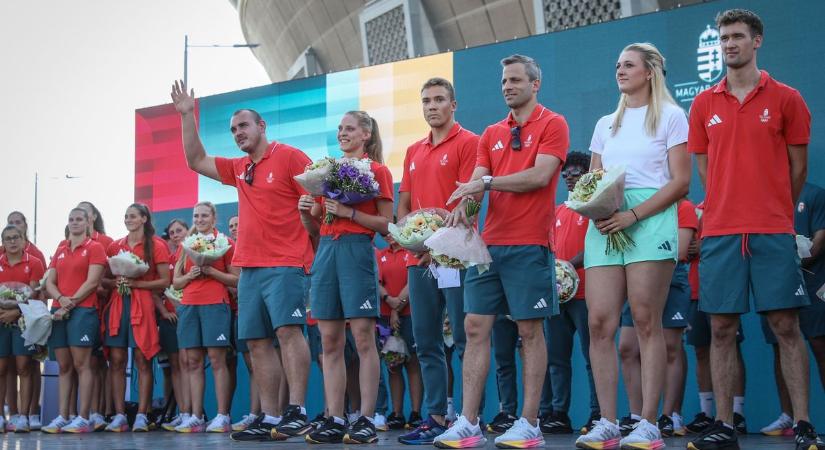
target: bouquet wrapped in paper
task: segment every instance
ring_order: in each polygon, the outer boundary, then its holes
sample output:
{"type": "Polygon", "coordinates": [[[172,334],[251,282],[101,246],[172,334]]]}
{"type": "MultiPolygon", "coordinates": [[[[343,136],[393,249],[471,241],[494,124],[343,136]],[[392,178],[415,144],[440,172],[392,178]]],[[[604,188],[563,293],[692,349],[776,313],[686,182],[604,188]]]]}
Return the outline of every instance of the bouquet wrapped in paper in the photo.
{"type": "MultiPolygon", "coordinates": [[[[565,204],[569,208],[595,221],[609,218],[623,206],[624,200],[625,172],[623,168],[613,168],[609,170],[597,169],[582,175],[579,179],[565,204]]],[[[635,242],[622,230],[608,235],[605,254],[620,252],[635,246],[635,242]]]]}
{"type": "Polygon", "coordinates": [[[17,309],[19,304],[27,302],[31,297],[33,293],[30,287],[24,283],[16,282],[7,282],[0,285],[0,309],[17,309]]]}
{"type": "Polygon", "coordinates": [[[555,271],[556,285],[558,293],[559,303],[564,303],[572,299],[578,289],[580,281],[579,277],[575,269],[571,263],[567,261],[556,259],[555,262],[555,271]]]}
{"type": "Polygon", "coordinates": [[[307,166],[304,173],[293,177],[308,193],[314,196],[324,196],[324,182],[330,171],[335,160],[333,158],[325,157],[307,166]]]}
{"type": "Polygon", "coordinates": [[[799,257],[802,259],[811,257],[812,254],[811,251],[813,245],[811,239],[803,235],[796,235],[796,243],[799,257]]]}
{"type": "Polygon", "coordinates": [[[33,345],[45,346],[50,335],[54,318],[47,308],[45,303],[40,301],[33,301],[28,303],[23,303],[19,305],[22,314],[18,321],[18,325],[26,347],[33,345]]]}
{"type": "MultiPolygon", "coordinates": [[[[372,161],[368,159],[340,158],[331,163],[329,171],[324,179],[323,188],[323,196],[346,205],[355,205],[375,198],[379,193],[379,185],[371,168],[372,161]]],[[[325,217],[325,223],[332,223],[334,216],[328,212],[325,217]]]]}
{"type": "Polygon", "coordinates": [[[445,227],[438,230],[425,241],[425,246],[429,249],[433,261],[439,265],[457,269],[465,269],[473,266],[477,266],[479,273],[483,273],[489,269],[492,258],[478,231],[474,228],[468,228],[460,224],[454,227],[445,227]]]}
{"type": "MultiPolygon", "coordinates": [[[[108,257],[108,264],[113,275],[134,279],[142,276],[149,270],[149,266],[143,260],[133,253],[122,249],[116,256],[108,257]]],[[[118,292],[121,296],[130,294],[132,289],[128,286],[123,284],[118,284],[117,288],[118,292]]]]}
{"type": "Polygon", "coordinates": [[[211,233],[206,234],[196,233],[185,238],[183,242],[183,250],[196,266],[202,266],[209,265],[224,256],[231,246],[226,236],[221,233],[214,235],[211,233]]]}
{"type": "Polygon", "coordinates": [[[424,241],[428,238],[444,225],[444,221],[449,213],[445,209],[430,208],[418,210],[407,215],[399,220],[397,224],[389,224],[388,229],[394,240],[402,247],[413,252],[419,253],[427,251],[424,241]]]}
{"type": "Polygon", "coordinates": [[[171,286],[170,286],[163,292],[166,298],[171,300],[175,303],[181,303],[183,295],[183,290],[178,290],[171,286]]]}
{"type": "Polygon", "coordinates": [[[392,369],[405,363],[409,356],[409,352],[406,343],[397,331],[394,331],[391,335],[387,337],[382,346],[381,351],[381,355],[387,364],[388,369],[392,369]]]}

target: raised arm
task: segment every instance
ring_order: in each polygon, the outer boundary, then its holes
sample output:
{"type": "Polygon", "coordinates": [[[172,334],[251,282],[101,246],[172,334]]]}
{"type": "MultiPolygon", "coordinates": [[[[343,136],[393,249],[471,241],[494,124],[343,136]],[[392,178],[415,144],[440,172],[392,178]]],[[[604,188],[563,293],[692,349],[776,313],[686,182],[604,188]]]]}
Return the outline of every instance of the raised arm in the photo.
{"type": "Polygon", "coordinates": [[[215,164],[215,158],[207,155],[205,149],[199,136],[195,119],[194,108],[195,104],[194,99],[194,90],[192,89],[187,94],[187,88],[182,81],[176,81],[172,88],[171,97],[176,110],[180,113],[182,126],[182,136],[185,155],[189,168],[200,174],[216,180],[220,182],[220,177],[215,164]]]}

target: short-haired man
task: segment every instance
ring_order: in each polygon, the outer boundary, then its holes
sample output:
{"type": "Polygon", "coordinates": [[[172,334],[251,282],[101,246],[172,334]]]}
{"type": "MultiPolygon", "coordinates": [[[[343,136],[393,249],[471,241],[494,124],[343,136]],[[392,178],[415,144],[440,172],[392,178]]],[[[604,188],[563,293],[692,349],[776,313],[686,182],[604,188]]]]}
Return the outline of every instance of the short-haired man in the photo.
{"type": "Polygon", "coordinates": [[[247,429],[231,434],[232,440],[280,440],[304,434],[310,429],[304,404],[309,368],[309,348],[301,330],[305,320],[305,280],[314,253],[309,236],[302,225],[296,205],[304,191],[292,177],[302,173],[311,160],[300,150],[279,142],[267,142],[266,124],[257,112],[247,109],[238,110],[231,117],[230,130],[238,147],[247,156],[232,159],[208,156],[199,137],[194,115],[194,92],[187,93],[186,86],[176,82],[171,94],[174,105],[182,119],[183,144],[188,166],[200,174],[237,188],[239,212],[239,237],[232,264],[242,268],[238,288],[239,317],[238,338],[244,339],[250,351],[254,377],[260,393],[262,414],[247,429]],[[279,422],[277,398],[282,368],[272,343],[276,335],[283,355],[283,370],[289,386],[289,404],[279,422]]]}
{"type": "Polygon", "coordinates": [[[483,237],[493,259],[490,269],[482,274],[475,266],[468,269],[465,284],[465,329],[467,344],[463,366],[463,413],[449,429],[435,439],[435,446],[450,448],[482,447],[486,442],[478,423],[478,410],[490,364],[490,333],[497,314],[508,314],[516,321],[522,342],[524,399],[521,417],[505,433],[495,438],[496,446],[511,448],[531,448],[545,445],[537,417],[540,397],[547,367],[547,355],[543,329],[544,318],[558,313],[558,301],[555,286],[554,258],[548,237],[554,223],[554,201],[559,174],[569,146],[568,126],[564,118],[538,103],[537,96],[541,83],[540,69],[534,59],[521,55],[513,55],[502,60],[501,91],[510,112],[505,119],[488,127],[479,140],[476,166],[471,181],[459,185],[448,201],[462,200],[448,220],[448,225],[460,222],[470,225],[465,213],[466,202],[490,192],[483,237]]]}
{"type": "MultiPolygon", "coordinates": [[[[444,208],[457,183],[468,181],[475,165],[478,136],[457,123],[454,116],[457,105],[453,86],[447,79],[431,78],[422,85],[421,99],[424,118],[430,127],[429,136],[409,146],[405,157],[402,181],[399,190],[398,217],[403,217],[412,211],[423,208],[444,208]]],[[[413,332],[423,380],[425,418],[409,432],[398,437],[399,442],[412,445],[431,444],[434,438],[446,430],[447,396],[447,365],[442,334],[442,326],[445,309],[453,327],[453,335],[459,358],[463,357],[465,344],[463,287],[459,286],[439,288],[437,280],[427,274],[430,259],[426,254],[420,261],[410,254],[407,263],[409,292],[413,332]]],[[[465,271],[460,271],[459,278],[463,284],[465,271]]]]}
{"type": "Polygon", "coordinates": [[[782,372],[788,387],[794,415],[797,450],[816,450],[825,449],[808,418],[809,384],[808,357],[799,328],[798,309],[809,304],[795,243],[793,210],[807,176],[807,146],[810,136],[810,113],[798,91],[775,80],[757,68],[756,56],[763,40],[763,26],[758,16],[751,11],[735,9],[721,12],[717,17],[722,49],[728,73],[716,86],[699,94],[691,107],[688,151],[695,153],[700,176],[706,187],[706,194],[700,267],[701,288],[699,309],[711,315],[711,371],[717,414],[716,423],[688,445],[689,450],[739,449],[733,423],[732,397],[738,366],[734,357],[740,315],[749,311],[749,292],[753,293],[755,309],[764,315],[777,338],[782,357],[782,372]]]}

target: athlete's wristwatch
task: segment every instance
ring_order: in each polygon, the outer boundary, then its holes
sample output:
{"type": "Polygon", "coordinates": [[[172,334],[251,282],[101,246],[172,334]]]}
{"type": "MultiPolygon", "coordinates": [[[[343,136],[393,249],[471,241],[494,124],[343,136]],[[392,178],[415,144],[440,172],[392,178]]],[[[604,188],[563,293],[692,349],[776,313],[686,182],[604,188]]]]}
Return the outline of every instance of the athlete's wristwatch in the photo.
{"type": "Polygon", "coordinates": [[[485,192],[486,191],[490,191],[493,178],[493,177],[489,175],[486,175],[481,177],[482,182],[483,182],[485,192]]]}

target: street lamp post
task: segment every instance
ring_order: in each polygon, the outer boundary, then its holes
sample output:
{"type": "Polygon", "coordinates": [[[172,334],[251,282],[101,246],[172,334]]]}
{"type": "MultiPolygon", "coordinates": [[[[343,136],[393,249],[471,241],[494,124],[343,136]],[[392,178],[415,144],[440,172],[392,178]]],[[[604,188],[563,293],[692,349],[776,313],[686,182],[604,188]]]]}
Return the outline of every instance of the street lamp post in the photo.
{"type": "Polygon", "coordinates": [[[240,44],[222,45],[218,44],[198,45],[190,45],[188,42],[188,35],[185,35],[184,44],[184,57],[183,78],[184,86],[188,86],[188,48],[193,48],[256,48],[261,45],[256,43],[250,44],[240,44]]]}

